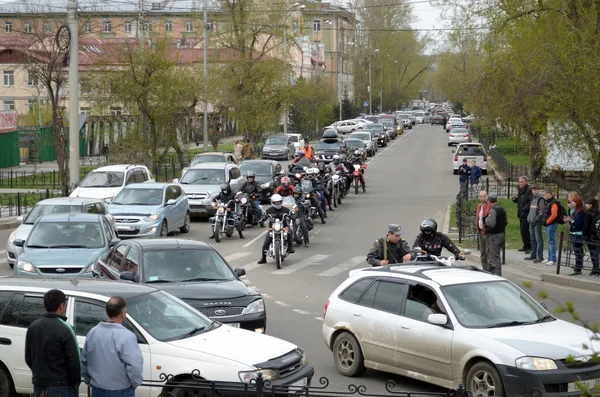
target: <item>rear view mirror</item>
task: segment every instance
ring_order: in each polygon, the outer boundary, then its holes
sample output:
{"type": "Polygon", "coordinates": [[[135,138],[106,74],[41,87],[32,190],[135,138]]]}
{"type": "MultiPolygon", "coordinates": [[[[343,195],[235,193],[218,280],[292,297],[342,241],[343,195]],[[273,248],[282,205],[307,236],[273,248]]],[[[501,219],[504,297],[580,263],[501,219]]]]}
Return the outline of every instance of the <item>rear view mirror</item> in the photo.
{"type": "Polygon", "coordinates": [[[413,247],[413,252],[420,253],[421,253],[422,250],[421,247],[415,246],[417,247],[413,247]]]}
{"type": "Polygon", "coordinates": [[[109,244],[111,246],[109,247],[113,247],[122,241],[120,240],[122,239],[117,238],[115,238],[111,240],[109,244]]]}
{"type": "Polygon", "coordinates": [[[131,272],[129,271],[125,271],[120,274],[120,278],[121,280],[130,281],[136,283],[138,282],[138,277],[131,272]]]}
{"type": "Polygon", "coordinates": [[[167,206],[170,206],[175,204],[176,202],[177,201],[173,199],[169,199],[166,203],[167,206]]]}
{"type": "Polygon", "coordinates": [[[246,273],[245,269],[241,268],[236,268],[234,271],[237,277],[241,277],[246,275],[246,273]]]}
{"type": "Polygon", "coordinates": [[[428,317],[428,322],[432,324],[439,325],[446,325],[448,321],[447,315],[443,314],[439,314],[433,313],[435,314],[430,314],[428,317]]]}
{"type": "Polygon", "coordinates": [[[25,242],[24,240],[20,239],[16,239],[13,241],[13,245],[19,247],[23,247],[25,242]]]}

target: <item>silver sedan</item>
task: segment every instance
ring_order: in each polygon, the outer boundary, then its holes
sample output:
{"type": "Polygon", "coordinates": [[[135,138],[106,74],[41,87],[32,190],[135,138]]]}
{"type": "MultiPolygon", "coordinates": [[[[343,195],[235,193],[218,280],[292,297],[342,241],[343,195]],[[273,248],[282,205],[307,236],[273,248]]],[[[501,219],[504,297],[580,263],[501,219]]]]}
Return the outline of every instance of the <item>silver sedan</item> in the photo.
{"type": "Polygon", "coordinates": [[[467,143],[471,142],[471,138],[469,132],[466,128],[453,128],[451,132],[448,135],[448,146],[451,146],[455,144],[463,143],[467,143]]]}

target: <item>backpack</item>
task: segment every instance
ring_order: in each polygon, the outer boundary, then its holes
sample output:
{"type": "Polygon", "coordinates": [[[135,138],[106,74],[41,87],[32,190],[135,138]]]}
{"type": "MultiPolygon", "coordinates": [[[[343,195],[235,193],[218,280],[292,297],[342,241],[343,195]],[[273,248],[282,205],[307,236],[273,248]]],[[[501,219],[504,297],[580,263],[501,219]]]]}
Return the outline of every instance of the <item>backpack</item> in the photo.
{"type": "Polygon", "coordinates": [[[565,208],[560,202],[561,201],[556,200],[556,203],[558,207],[557,223],[559,224],[563,224],[565,223],[563,218],[568,215],[568,214],[565,208]]]}

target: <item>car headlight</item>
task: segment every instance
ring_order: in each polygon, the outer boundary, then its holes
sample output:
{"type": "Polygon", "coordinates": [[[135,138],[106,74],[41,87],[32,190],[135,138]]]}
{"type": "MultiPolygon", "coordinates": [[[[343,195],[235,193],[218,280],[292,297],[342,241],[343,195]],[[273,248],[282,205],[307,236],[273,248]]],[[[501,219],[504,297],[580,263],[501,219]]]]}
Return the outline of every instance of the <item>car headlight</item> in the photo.
{"type": "Polygon", "coordinates": [[[26,272],[30,272],[34,273],[35,271],[35,270],[32,264],[28,262],[19,262],[17,266],[18,269],[26,272]]]}
{"type": "Polygon", "coordinates": [[[308,361],[307,356],[303,348],[298,347],[297,350],[302,356],[302,367],[306,367],[308,365],[308,361]]]}
{"type": "Polygon", "coordinates": [[[161,216],[157,213],[155,213],[143,219],[146,221],[156,221],[161,216]]]}
{"type": "Polygon", "coordinates": [[[275,223],[273,226],[273,230],[277,232],[279,232],[281,229],[281,223],[275,223]]]}
{"type": "Polygon", "coordinates": [[[263,381],[268,381],[272,380],[277,379],[277,374],[274,370],[268,369],[258,369],[254,371],[241,371],[238,373],[240,380],[244,383],[249,384],[254,381],[258,378],[258,374],[261,373],[263,381]]]}
{"type": "Polygon", "coordinates": [[[552,359],[537,357],[533,357],[525,356],[515,360],[515,367],[522,369],[538,371],[553,370],[558,369],[557,365],[552,359]]]}
{"type": "Polygon", "coordinates": [[[269,181],[268,183],[264,183],[259,186],[263,189],[269,189],[271,187],[271,183],[269,181]]]}
{"type": "Polygon", "coordinates": [[[295,178],[300,179],[301,178],[301,174],[297,173],[295,174],[295,178]]]}
{"type": "Polygon", "coordinates": [[[9,244],[13,244],[13,243],[15,239],[15,232],[17,231],[13,231],[9,236],[8,241],[9,244]]]}
{"type": "Polygon", "coordinates": [[[261,298],[251,303],[243,310],[242,315],[247,314],[264,312],[265,310],[264,300],[261,298]]]}

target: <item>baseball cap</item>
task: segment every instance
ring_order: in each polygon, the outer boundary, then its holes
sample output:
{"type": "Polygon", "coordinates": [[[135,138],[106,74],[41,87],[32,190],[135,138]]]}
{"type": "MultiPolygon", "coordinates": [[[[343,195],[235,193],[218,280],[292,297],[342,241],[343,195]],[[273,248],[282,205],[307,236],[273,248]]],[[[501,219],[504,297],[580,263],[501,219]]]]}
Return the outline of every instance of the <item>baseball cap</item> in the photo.
{"type": "Polygon", "coordinates": [[[488,201],[493,203],[497,202],[497,196],[495,195],[489,195],[488,197],[488,201]]]}
{"type": "Polygon", "coordinates": [[[397,224],[389,224],[388,232],[390,233],[394,233],[395,235],[399,236],[402,234],[401,230],[401,226],[397,224]]]}

